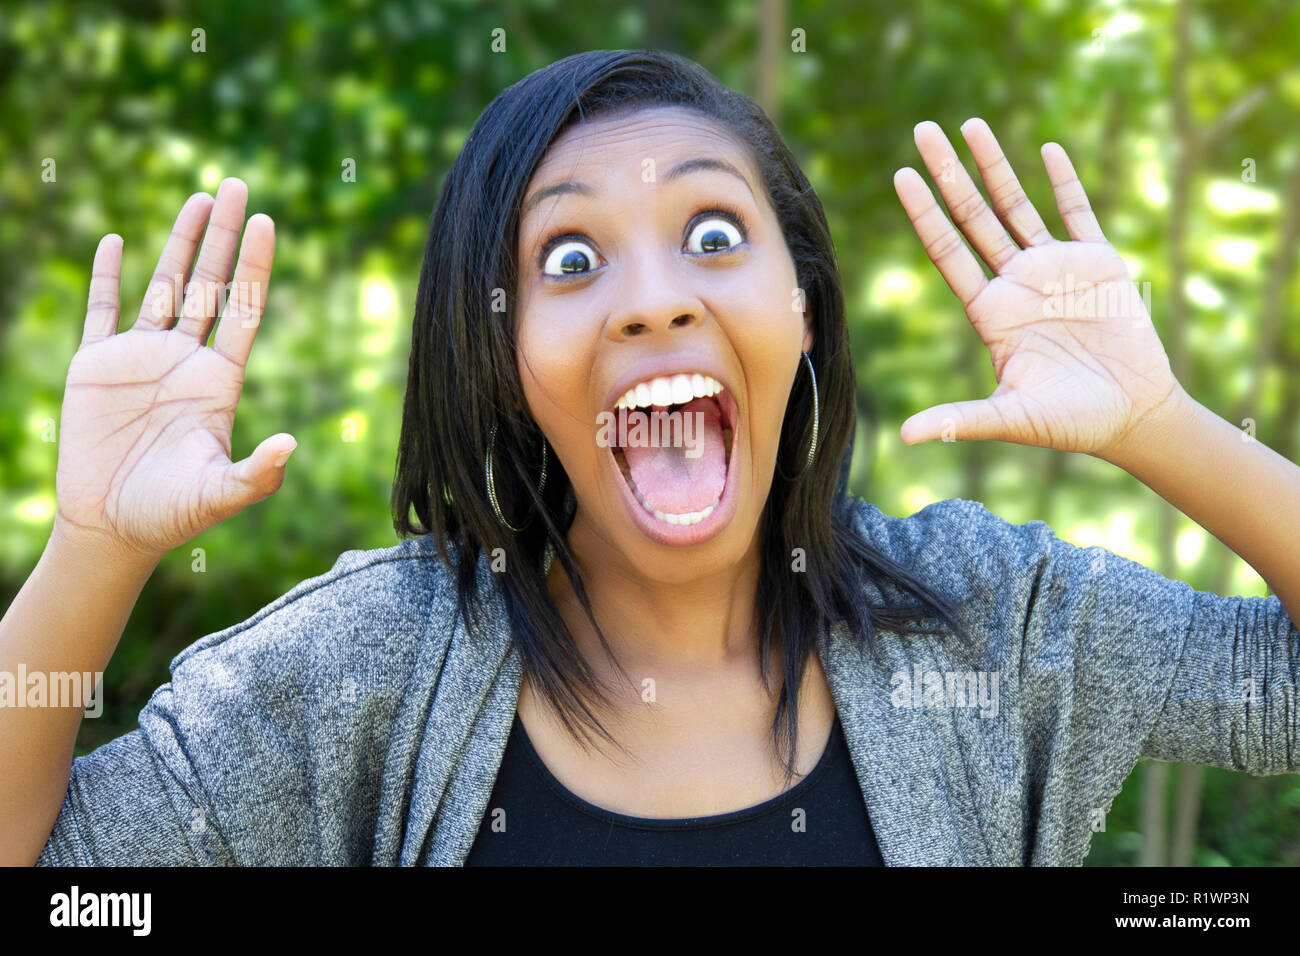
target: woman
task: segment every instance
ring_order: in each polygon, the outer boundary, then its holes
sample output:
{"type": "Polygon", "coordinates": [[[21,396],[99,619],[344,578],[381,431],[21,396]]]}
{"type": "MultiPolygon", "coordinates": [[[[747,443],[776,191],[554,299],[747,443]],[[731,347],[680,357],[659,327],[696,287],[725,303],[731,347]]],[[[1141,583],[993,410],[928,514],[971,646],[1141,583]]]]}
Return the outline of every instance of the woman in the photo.
{"type": "MultiPolygon", "coordinates": [[[[441,189],[421,274],[393,505],[401,545],[349,553],[248,620],[187,647],[140,716],[140,728],[73,762],[76,709],[0,711],[0,800],[18,826],[2,837],[6,862],[431,864],[632,863],[1078,864],[1129,770],[1141,754],[1270,773],[1296,770],[1300,565],[1288,541],[1300,526],[1300,471],[1194,402],[1178,384],[1119,257],[1105,241],[1063,150],[1045,146],[1044,159],[1071,242],[1052,240],[982,121],[962,128],[997,210],[988,209],[936,125],[917,126],[916,142],[958,226],[996,275],[988,280],[915,171],[900,170],[894,183],[924,245],[990,351],[1000,383],[990,399],[931,408],[903,423],[904,441],[998,439],[1093,454],[1130,471],[1225,541],[1271,582],[1277,598],[1227,598],[1193,590],[1110,553],[1060,542],[1042,522],[1011,526],[972,501],[948,500],[898,520],[845,493],[854,389],[840,281],[824,216],[814,192],[761,110],[688,61],[665,53],[596,51],[564,59],[508,88],[483,113],[441,189]]],[[[274,233],[265,215],[249,219],[224,315],[207,289],[229,280],[247,192],[231,179],[183,207],[136,326],[117,335],[120,238],[106,236],[96,256],[84,340],[68,374],[58,475],[59,510],[49,548],[0,626],[0,665],[32,671],[102,671],[143,582],[164,553],[279,488],[292,438],[272,435],[245,461],[229,462],[231,418],[266,296],[274,233]],[[190,273],[198,280],[182,301],[169,277],[190,273]]]]}

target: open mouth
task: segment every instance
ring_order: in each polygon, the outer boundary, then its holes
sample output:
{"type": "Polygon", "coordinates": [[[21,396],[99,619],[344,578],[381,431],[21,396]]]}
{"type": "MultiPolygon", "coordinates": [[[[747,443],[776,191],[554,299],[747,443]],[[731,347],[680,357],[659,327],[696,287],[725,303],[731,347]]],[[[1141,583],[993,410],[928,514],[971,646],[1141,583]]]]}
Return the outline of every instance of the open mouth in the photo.
{"type": "Polygon", "coordinates": [[[671,393],[663,378],[640,384],[623,395],[612,413],[614,420],[607,445],[625,488],[634,520],[652,537],[675,544],[704,539],[719,528],[731,514],[722,515],[723,506],[732,496],[732,464],[739,409],[731,394],[716,380],[706,375],[673,375],[671,393]]]}

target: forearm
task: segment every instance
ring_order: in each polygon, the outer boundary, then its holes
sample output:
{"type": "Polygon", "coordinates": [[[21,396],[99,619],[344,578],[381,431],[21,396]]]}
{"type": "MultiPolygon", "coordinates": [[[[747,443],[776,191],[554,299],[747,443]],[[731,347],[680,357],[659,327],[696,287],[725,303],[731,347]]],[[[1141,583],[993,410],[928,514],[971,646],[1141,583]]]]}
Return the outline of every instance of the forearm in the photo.
{"type": "MultiPolygon", "coordinates": [[[[103,673],[142,589],[158,560],[119,549],[103,538],[70,532],[57,522],[38,564],[0,621],[0,674],[13,683],[14,693],[26,699],[27,687],[18,685],[19,674],[103,673]]],[[[0,865],[29,865],[37,859],[51,831],[67,789],[75,741],[85,706],[48,706],[60,702],[47,693],[46,706],[0,706],[0,865]]]]}
{"type": "Polygon", "coordinates": [[[1300,625],[1300,468],[1191,398],[1180,387],[1175,398],[1162,413],[1141,425],[1118,448],[1099,456],[1123,468],[1206,529],[1249,564],[1259,573],[1283,604],[1292,621],[1300,625]]]}

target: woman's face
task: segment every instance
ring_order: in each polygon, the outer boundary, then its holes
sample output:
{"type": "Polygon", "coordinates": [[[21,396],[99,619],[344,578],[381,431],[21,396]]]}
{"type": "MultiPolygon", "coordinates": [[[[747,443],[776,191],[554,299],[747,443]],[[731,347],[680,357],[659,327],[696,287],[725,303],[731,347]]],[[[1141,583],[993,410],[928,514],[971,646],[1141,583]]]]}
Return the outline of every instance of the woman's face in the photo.
{"type": "Polygon", "coordinates": [[[601,543],[603,560],[627,561],[622,569],[662,582],[681,582],[736,564],[751,549],[771,483],[781,426],[802,351],[812,348],[812,330],[778,220],[748,154],[717,125],[686,109],[658,107],[575,125],[552,145],[525,191],[518,243],[517,334],[519,369],[529,409],[574,484],[578,510],[570,536],[601,543]],[[640,408],[615,409],[626,393],[640,408]],[[724,388],[710,397],[710,378],[724,388]]]}

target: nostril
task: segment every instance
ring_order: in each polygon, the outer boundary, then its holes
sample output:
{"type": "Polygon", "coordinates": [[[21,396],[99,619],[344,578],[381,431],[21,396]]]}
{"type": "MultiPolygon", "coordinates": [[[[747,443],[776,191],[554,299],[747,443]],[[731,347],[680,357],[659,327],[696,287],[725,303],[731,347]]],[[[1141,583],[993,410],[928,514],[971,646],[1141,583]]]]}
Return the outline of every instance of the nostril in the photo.
{"type": "Polygon", "coordinates": [[[681,314],[672,321],[671,325],[675,326],[688,324],[691,320],[690,316],[686,314],[681,314]]]}

